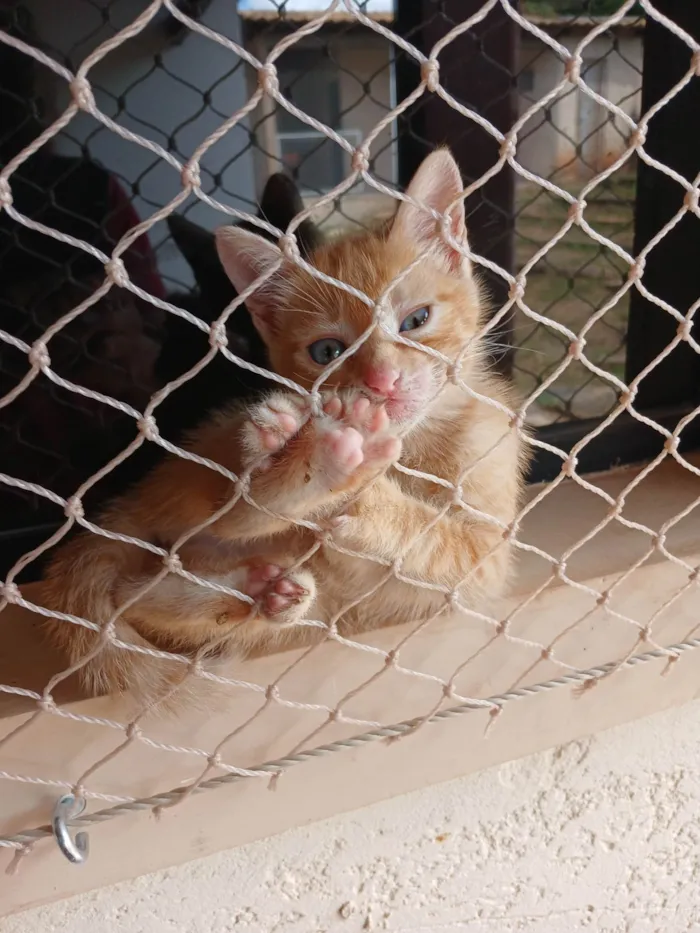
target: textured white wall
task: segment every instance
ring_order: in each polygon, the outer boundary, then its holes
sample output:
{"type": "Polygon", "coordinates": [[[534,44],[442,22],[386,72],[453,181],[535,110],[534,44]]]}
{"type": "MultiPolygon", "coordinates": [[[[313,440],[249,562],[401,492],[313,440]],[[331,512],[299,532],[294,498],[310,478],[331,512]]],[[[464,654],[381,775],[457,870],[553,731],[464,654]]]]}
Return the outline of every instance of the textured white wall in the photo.
{"type": "MultiPolygon", "coordinates": [[[[443,784],[232,851],[0,921],[1,933],[92,933],[119,929],[120,933],[356,933],[363,931],[426,933],[696,933],[700,930],[700,702],[595,737],[447,784],[443,784]]],[[[93,858],[102,857],[96,828],[93,858]]],[[[310,794],[313,790],[313,764],[308,766],[310,794]]]]}

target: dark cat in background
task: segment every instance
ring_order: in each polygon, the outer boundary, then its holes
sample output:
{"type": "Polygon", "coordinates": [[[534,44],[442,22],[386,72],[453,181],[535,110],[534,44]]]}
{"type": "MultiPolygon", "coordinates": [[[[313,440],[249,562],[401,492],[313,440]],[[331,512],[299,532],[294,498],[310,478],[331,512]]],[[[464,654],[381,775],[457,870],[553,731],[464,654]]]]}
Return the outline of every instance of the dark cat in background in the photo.
{"type": "MultiPolygon", "coordinates": [[[[143,411],[152,393],[190,370],[209,351],[209,336],[174,313],[164,312],[161,327],[149,335],[142,333],[141,318],[128,291],[115,288],[95,306],[80,317],[64,339],[52,342],[52,365],[58,365],[73,382],[113,394],[143,411]],[[121,358],[130,359],[129,369],[118,366],[121,358]],[[124,391],[112,392],[116,377],[124,391]],[[117,347],[117,360],[112,364],[113,345],[117,347]],[[133,385],[137,396],[123,388],[133,385]],[[68,351],[56,355],[66,342],[68,351]],[[115,375],[105,382],[113,368],[115,375]]],[[[136,436],[134,419],[68,391],[51,386],[48,400],[45,385],[30,386],[5,412],[2,469],[24,479],[30,479],[64,495],[71,495],[82,481],[106,463],[136,436]],[[41,430],[39,444],[33,438],[41,430]]],[[[238,366],[218,352],[199,373],[169,394],[153,412],[160,435],[177,446],[214,409],[232,400],[253,398],[271,385],[267,379],[238,366]]],[[[178,214],[167,219],[171,235],[193,271],[197,287],[195,293],[168,294],[166,299],[211,325],[238,295],[219,263],[213,233],[178,214]]],[[[47,537],[49,531],[21,533],[21,528],[39,521],[60,521],[56,508],[28,494],[14,495],[12,490],[0,489],[5,528],[20,531],[0,547],[0,577],[4,575],[20,555],[47,537]],[[40,507],[33,519],[33,501],[40,507]]],[[[83,500],[88,517],[106,501],[128,489],[165,458],[164,448],[148,441],[88,491],[83,500]]],[[[294,182],[282,173],[271,176],[262,194],[258,216],[283,231],[304,206],[294,182]]],[[[236,355],[266,369],[268,356],[244,304],[232,313],[227,322],[228,347],[236,355]]],[[[42,330],[94,290],[100,282],[83,274],[77,284],[62,283],[43,304],[43,315],[34,312],[29,319],[42,330]]],[[[305,220],[295,233],[303,257],[322,242],[316,225],[305,220]]],[[[9,379],[4,391],[10,391],[28,365],[22,353],[14,379],[9,364],[10,351],[0,352],[0,386],[9,379]]],[[[40,575],[44,561],[40,558],[21,579],[35,579],[40,575]]],[[[49,279],[48,270],[37,277],[35,288],[41,291],[49,279]]],[[[257,233],[262,229],[250,222],[239,225],[257,233]]],[[[20,313],[15,299],[8,311],[20,313]]],[[[18,320],[10,331],[25,329],[18,320]]]]}
{"type": "MultiPolygon", "coordinates": [[[[157,407],[154,414],[160,431],[170,440],[180,439],[183,433],[196,426],[209,411],[232,399],[247,397],[270,386],[270,380],[235,365],[218,352],[201,372],[174,391],[157,407]]],[[[181,215],[172,215],[166,220],[172,237],[194,273],[197,290],[194,295],[177,293],[169,296],[170,302],[189,311],[208,324],[212,324],[237,295],[218,258],[213,232],[199,226],[181,215]]],[[[159,384],[164,385],[191,369],[209,350],[209,336],[179,316],[170,314],[165,338],[156,369],[159,384]]],[[[294,181],[282,172],[269,177],[262,194],[257,216],[284,232],[294,217],[305,208],[294,181]]],[[[261,367],[268,368],[266,350],[246,308],[243,304],[231,314],[227,322],[228,349],[234,354],[261,367]]],[[[296,230],[297,242],[302,256],[306,257],[323,241],[319,229],[310,221],[304,220],[296,230]]],[[[250,221],[234,225],[274,240],[261,228],[250,221]]]]}
{"type": "MultiPolygon", "coordinates": [[[[215,409],[234,400],[252,399],[275,384],[265,377],[244,369],[218,352],[198,373],[170,392],[153,412],[159,434],[170,443],[181,446],[189,433],[215,409]]],[[[215,322],[238,294],[221,268],[213,233],[180,215],[172,215],[166,220],[173,239],[190,266],[195,277],[196,289],[193,293],[177,292],[165,296],[169,302],[190,312],[208,325],[215,322]]],[[[210,348],[209,335],[173,312],[166,312],[160,339],[160,347],[153,368],[153,387],[159,389],[183,375],[205,357],[210,348]]],[[[138,481],[165,457],[166,451],[157,443],[147,442],[114,469],[85,496],[85,505],[92,510],[138,481]]],[[[284,232],[304,206],[296,185],[288,176],[278,173],[270,177],[262,193],[257,216],[284,232]]],[[[267,369],[267,353],[244,304],[234,310],[227,321],[228,347],[236,356],[267,369]]],[[[322,242],[320,234],[313,222],[304,221],[297,230],[297,240],[303,257],[322,242]]],[[[130,419],[129,436],[121,437],[120,450],[136,435],[136,427],[130,419]]],[[[250,221],[233,225],[259,233],[262,229],[250,221]]],[[[275,237],[262,231],[264,236],[274,242],[275,237]]]]}

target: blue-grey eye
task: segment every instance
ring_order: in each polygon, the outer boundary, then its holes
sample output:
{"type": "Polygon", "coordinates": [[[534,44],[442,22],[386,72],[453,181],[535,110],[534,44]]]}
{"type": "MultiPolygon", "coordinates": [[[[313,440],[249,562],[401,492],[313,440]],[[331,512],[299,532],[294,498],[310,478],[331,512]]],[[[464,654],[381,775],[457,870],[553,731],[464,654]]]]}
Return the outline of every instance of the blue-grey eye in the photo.
{"type": "Polygon", "coordinates": [[[399,330],[402,332],[411,331],[422,327],[428,320],[430,316],[430,308],[426,306],[415,310],[408,314],[401,323],[399,330]]]}
{"type": "Polygon", "coordinates": [[[335,338],[326,338],[315,341],[308,347],[308,351],[313,361],[320,365],[324,366],[329,364],[344,352],[347,348],[345,344],[340,340],[335,338]]]}

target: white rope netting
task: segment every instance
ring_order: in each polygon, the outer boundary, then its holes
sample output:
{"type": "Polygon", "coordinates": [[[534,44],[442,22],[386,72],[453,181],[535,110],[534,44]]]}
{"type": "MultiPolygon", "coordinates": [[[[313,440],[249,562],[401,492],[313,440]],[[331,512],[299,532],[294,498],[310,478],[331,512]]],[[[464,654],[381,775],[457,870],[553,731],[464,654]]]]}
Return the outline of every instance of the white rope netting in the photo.
{"type": "MultiPolygon", "coordinates": [[[[690,412],[670,430],[634,408],[640,382],[683,341],[700,354],[691,326],[698,305],[677,309],[650,292],[643,279],[648,254],[687,214],[699,217],[699,174],[688,180],[644,151],[649,121],[700,74],[700,45],[646,0],[640,1],[646,17],[656,19],[687,46],[688,68],[683,78],[649,111],[634,120],[626,108],[600,95],[586,83],[583,67],[586,49],[631,14],[635,0],[625,0],[614,14],[591,21],[572,50],[505,0],[486,0],[478,12],[456,25],[425,55],[354,0],[334,0],[302,21],[261,60],[244,45],[190,17],[172,0],[154,0],[131,22],[92,50],[73,73],[45,52],[1,30],[0,41],[37,61],[65,82],[71,92],[68,107],[0,171],[0,208],[15,224],[89,255],[104,267],[104,281],[89,296],[56,318],[33,343],[1,329],[0,341],[27,356],[28,371],[0,401],[3,410],[18,404],[40,374],[62,389],[124,414],[138,426],[137,438],[67,497],[21,476],[0,472],[0,484],[43,497],[65,511],[62,526],[15,562],[2,585],[1,611],[15,605],[66,625],[101,630],[94,620],[53,611],[34,601],[17,582],[19,575],[79,526],[97,536],[135,543],[162,560],[162,569],[129,602],[133,603],[170,574],[216,590],[216,585],[183,568],[177,553],[187,541],[242,500],[265,511],[251,498],[249,480],[166,440],[158,431],[159,406],[222,355],[234,366],[265,375],[283,388],[306,397],[311,411],[321,411],[323,382],[340,363],[330,363],[311,390],[253,364],[230,350],[225,338],[226,321],[257,287],[255,282],[211,326],[191,312],[142,289],[129,277],[123,257],[134,243],[194,197],[221,215],[220,224],[246,220],[279,240],[285,259],[375,309],[374,324],[347,351],[352,355],[382,322],[382,303],[309,265],[301,256],[295,235],[303,223],[359,185],[400,203],[408,198],[370,170],[375,143],[422,96],[435,95],[496,141],[499,155],[490,170],[462,192],[465,202],[502,170],[564,204],[567,215],[556,231],[514,274],[467,250],[471,262],[506,281],[510,297],[487,324],[491,332],[514,313],[556,334],[569,349],[514,411],[476,392],[466,381],[457,380],[463,392],[506,413],[511,427],[532,447],[559,456],[563,467],[554,481],[539,487],[509,526],[479,512],[462,499],[462,483],[398,466],[399,470],[450,492],[452,499],[412,542],[418,546],[455,501],[478,519],[496,523],[506,544],[544,563],[549,568],[540,584],[501,615],[462,602],[457,591],[403,573],[400,562],[383,561],[383,576],[444,593],[442,609],[397,630],[391,651],[342,633],[333,620],[310,620],[341,650],[372,655],[376,669],[331,704],[298,700],[285,686],[291,672],[314,657],[319,645],[306,648],[269,684],[257,684],[223,670],[211,670],[191,657],[119,641],[112,618],[105,634],[115,648],[181,664],[185,679],[213,683],[236,695],[249,691],[260,700],[256,712],[210,747],[158,741],[143,722],[159,701],[150,699],[125,722],[88,715],[54,701],[55,690],[80,668],[79,663],[52,677],[43,691],[0,682],[0,692],[33,701],[36,710],[17,728],[27,730],[41,717],[111,732],[120,739],[115,748],[71,780],[3,769],[3,749],[18,731],[0,740],[0,779],[69,791],[91,803],[77,824],[103,821],[134,810],[159,808],[227,783],[249,778],[277,776],[296,763],[380,739],[398,738],[429,723],[481,709],[496,717],[507,704],[568,685],[583,687],[620,669],[666,658],[670,666],[682,654],[700,647],[694,628],[673,645],[656,640],[654,626],[697,583],[698,569],[668,547],[669,534],[694,510],[699,498],[655,528],[630,518],[625,508],[644,480],[666,460],[697,477],[700,469],[678,449],[681,432],[700,410],[690,412]],[[95,69],[114,50],[135,40],[165,11],[185,27],[257,72],[258,87],[249,99],[204,139],[185,162],[149,136],[128,129],[99,109],[91,81],[95,69]],[[13,177],[34,154],[54,141],[84,111],[108,131],[164,162],[181,181],[178,193],[122,237],[111,253],[20,213],[13,200],[13,177]],[[203,190],[201,163],[211,148],[265,104],[281,108],[345,151],[351,171],[282,230],[203,190]],[[142,408],[68,380],[52,367],[52,345],[58,335],[117,287],[168,316],[174,315],[210,337],[210,350],[192,369],[155,391],[142,408]],[[357,146],[342,134],[298,109],[281,91],[276,68],[285,52],[342,15],[417,60],[422,78],[414,91],[383,114],[357,146]],[[86,517],[83,501],[91,489],[146,444],[156,444],[174,456],[210,465],[233,483],[236,493],[215,516],[193,528],[170,548],[108,530],[86,517]],[[440,79],[440,53],[500,6],[526,35],[556,55],[561,78],[547,93],[528,105],[506,133],[450,95],[440,79]],[[522,166],[518,148],[525,127],[572,90],[603,108],[625,133],[625,148],[604,168],[584,182],[577,193],[522,166]],[[536,310],[528,304],[528,277],[573,230],[614,255],[628,272],[618,288],[592,312],[580,330],[536,310]],[[602,232],[586,217],[589,200],[636,158],[672,179],[687,194],[677,213],[636,256],[602,232]],[[477,654],[497,642],[521,662],[509,688],[492,697],[465,694],[462,674],[472,657],[456,658],[453,670],[438,675],[420,667],[409,649],[418,635],[456,609],[482,634],[477,654]],[[586,354],[592,329],[635,290],[677,322],[676,337],[630,383],[586,354]],[[616,402],[595,428],[566,452],[526,431],[531,409],[574,363],[609,387],[616,402]],[[577,470],[579,453],[623,414],[655,430],[666,440],[662,451],[614,495],[577,470]],[[105,792],[96,779],[101,769],[136,743],[200,762],[199,774],[186,785],[143,799],[105,792]],[[598,500],[604,512],[575,543],[556,556],[522,537],[522,523],[565,483],[574,483],[598,500]],[[580,551],[613,524],[634,533],[646,542],[635,561],[600,592],[569,570],[580,551]],[[592,615],[591,604],[632,633],[632,646],[624,655],[587,669],[568,661],[561,644],[564,634],[584,624],[592,615]],[[435,686],[435,702],[403,722],[384,722],[361,717],[355,700],[391,673],[435,686]],[[256,767],[240,767],[227,753],[233,739],[254,731],[259,717],[274,705],[299,719],[286,754],[256,767]],[[647,561],[655,556],[672,563],[684,579],[675,592],[642,618],[619,610],[614,597],[647,561]],[[585,599],[586,611],[574,609],[563,630],[549,641],[519,635],[519,618],[554,582],[565,584],[585,599]],[[328,743],[324,732],[330,724],[343,724],[350,737],[328,743]],[[539,662],[547,662],[548,678],[531,680],[539,662]]],[[[1,836],[0,845],[23,852],[52,831],[44,826],[1,836]]],[[[296,521],[317,537],[306,561],[323,545],[344,552],[318,521],[296,521]]],[[[356,595],[337,616],[370,597],[381,582],[356,595]]],[[[250,602],[246,594],[218,585],[220,591],[250,602]]]]}

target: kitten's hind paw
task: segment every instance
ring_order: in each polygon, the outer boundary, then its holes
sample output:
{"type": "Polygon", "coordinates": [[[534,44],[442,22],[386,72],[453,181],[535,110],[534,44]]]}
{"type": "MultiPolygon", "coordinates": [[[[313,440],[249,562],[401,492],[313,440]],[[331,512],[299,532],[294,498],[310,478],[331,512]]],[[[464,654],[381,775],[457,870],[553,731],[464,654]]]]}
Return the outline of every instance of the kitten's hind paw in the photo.
{"type": "Polygon", "coordinates": [[[313,576],[305,570],[288,570],[277,564],[254,561],[249,564],[247,579],[243,589],[249,595],[254,598],[262,618],[278,625],[292,625],[301,621],[307,614],[315,597],[315,584],[313,576]]]}
{"type": "Polygon", "coordinates": [[[247,419],[242,427],[241,438],[246,454],[247,464],[256,463],[261,470],[268,469],[271,464],[270,456],[283,448],[288,441],[298,433],[308,417],[309,408],[306,399],[291,393],[280,392],[272,394],[249,410],[247,419]]]}

